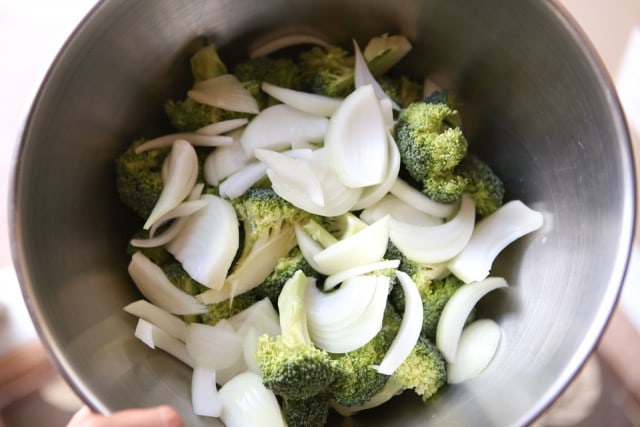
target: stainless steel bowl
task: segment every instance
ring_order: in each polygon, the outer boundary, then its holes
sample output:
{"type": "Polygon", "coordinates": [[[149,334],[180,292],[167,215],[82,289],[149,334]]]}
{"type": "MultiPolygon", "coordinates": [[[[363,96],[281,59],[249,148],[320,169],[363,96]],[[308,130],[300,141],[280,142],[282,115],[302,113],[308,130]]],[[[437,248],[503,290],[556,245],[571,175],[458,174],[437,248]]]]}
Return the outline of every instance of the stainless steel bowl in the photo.
{"type": "Polygon", "coordinates": [[[385,32],[407,34],[414,42],[414,51],[403,68],[417,78],[430,74],[452,88],[463,102],[462,114],[472,146],[505,180],[509,198],[519,198],[545,214],[546,228],[514,244],[500,256],[493,272],[509,279],[511,289],[485,298],[480,310],[499,320],[505,335],[497,358],[480,377],[449,389],[427,407],[407,395],[374,412],[345,421],[332,420],[333,425],[366,426],[471,425],[522,425],[532,420],[558,395],[593,349],[614,307],[627,263],[634,225],[635,188],[630,142],[616,94],[599,60],[571,19],[553,1],[465,0],[296,0],[180,0],[104,1],[87,16],[57,57],[40,90],[26,123],[15,165],[11,202],[12,239],[16,265],[26,300],[39,333],[64,376],[83,399],[98,411],[109,412],[123,408],[171,403],[183,414],[189,426],[220,425],[216,420],[194,418],[189,404],[189,369],[164,354],[151,351],[133,337],[134,318],[122,312],[123,305],[139,297],[127,276],[125,245],[137,222],[118,201],[114,187],[114,158],[133,138],[166,132],[161,105],[166,98],[182,96],[189,84],[187,59],[199,37],[207,36],[219,46],[225,58],[239,58],[248,42],[265,31],[288,26],[303,26],[327,34],[333,42],[349,45],[352,36],[360,40],[385,32]]]}

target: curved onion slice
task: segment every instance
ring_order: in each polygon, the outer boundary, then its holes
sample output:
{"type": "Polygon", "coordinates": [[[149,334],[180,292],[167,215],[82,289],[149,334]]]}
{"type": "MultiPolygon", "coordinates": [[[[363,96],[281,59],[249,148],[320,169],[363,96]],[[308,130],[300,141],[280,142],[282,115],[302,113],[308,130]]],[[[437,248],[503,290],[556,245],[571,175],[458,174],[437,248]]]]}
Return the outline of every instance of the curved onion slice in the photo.
{"type": "Polygon", "coordinates": [[[312,142],[320,142],[324,139],[327,128],[329,122],[327,118],[306,113],[284,104],[278,104],[265,109],[252,119],[245,129],[241,139],[241,143],[247,155],[252,156],[255,149],[262,148],[276,150],[282,150],[291,147],[292,143],[301,141],[312,142]]]}
{"type": "Polygon", "coordinates": [[[219,192],[221,196],[230,199],[234,199],[240,196],[251,187],[266,175],[267,167],[263,162],[255,162],[247,165],[235,173],[225,179],[219,186],[219,192]]]}
{"type": "Polygon", "coordinates": [[[354,72],[354,82],[356,91],[360,88],[366,86],[371,86],[377,99],[391,102],[392,108],[399,111],[401,109],[383,90],[371,72],[367,63],[356,41],[353,40],[355,57],[354,72]]]}
{"type": "Polygon", "coordinates": [[[259,114],[259,108],[255,99],[234,74],[226,74],[207,80],[194,83],[193,89],[187,92],[188,97],[200,103],[210,105],[224,110],[244,113],[259,114]]]}
{"type": "Polygon", "coordinates": [[[387,133],[380,105],[370,84],[357,89],[347,96],[330,119],[325,138],[325,146],[330,154],[331,166],[341,182],[347,187],[356,188],[380,184],[387,175],[389,164],[389,157],[387,147],[387,133]]]}
{"type": "Polygon", "coordinates": [[[242,357],[242,345],[241,340],[227,319],[222,319],[214,326],[206,324],[193,323],[189,324],[185,342],[187,350],[195,362],[197,366],[213,369],[223,369],[234,364],[237,358],[242,357]]]}
{"type": "Polygon", "coordinates": [[[236,130],[230,135],[233,139],[233,143],[225,146],[219,147],[212,151],[207,157],[203,166],[203,172],[205,180],[208,184],[216,186],[223,180],[237,172],[249,164],[250,158],[246,154],[240,142],[240,140],[243,130],[236,130]]]}
{"type": "Polygon", "coordinates": [[[137,323],[134,335],[136,337],[152,349],[161,349],[184,363],[191,368],[195,367],[195,363],[187,351],[184,343],[176,338],[174,338],[158,327],[143,319],[139,319],[137,323]]]}
{"type": "Polygon", "coordinates": [[[387,132],[387,138],[389,162],[389,166],[386,176],[380,184],[373,186],[364,188],[360,198],[357,203],[353,206],[352,210],[358,210],[367,208],[380,200],[390,191],[397,179],[401,163],[399,151],[396,143],[391,134],[387,132]]]}
{"type": "Polygon", "coordinates": [[[230,202],[217,196],[204,194],[200,199],[208,201],[208,205],[189,217],[177,236],[167,245],[167,249],[175,258],[181,262],[184,269],[196,281],[210,288],[217,289],[222,287],[237,251],[239,247],[239,225],[235,210],[230,202]]]}
{"type": "Polygon", "coordinates": [[[250,121],[246,118],[238,118],[234,119],[225,120],[213,123],[200,128],[195,131],[198,134],[207,135],[211,136],[223,134],[240,128],[245,125],[250,121]]]}
{"type": "Polygon", "coordinates": [[[333,289],[339,284],[352,277],[371,273],[375,271],[387,269],[397,269],[401,261],[397,260],[388,260],[369,264],[365,264],[354,267],[329,276],[325,280],[323,284],[323,289],[325,292],[333,289]]]}
{"type": "Polygon", "coordinates": [[[297,242],[302,254],[311,267],[316,271],[319,271],[320,268],[317,264],[314,259],[315,255],[322,251],[324,248],[305,231],[304,228],[296,224],[295,227],[296,234],[296,238],[297,242]]]}
{"type": "Polygon", "coordinates": [[[307,322],[311,339],[315,345],[331,353],[343,353],[355,350],[361,347],[371,340],[381,329],[389,288],[390,279],[386,276],[372,276],[357,276],[347,280],[338,290],[326,294],[319,291],[313,291],[315,285],[309,286],[305,299],[305,306],[307,310],[307,322]],[[326,315],[330,312],[331,316],[326,315]]]}
{"type": "Polygon", "coordinates": [[[153,304],[170,313],[179,315],[196,314],[200,314],[206,312],[207,308],[193,297],[179,289],[170,282],[160,267],[155,264],[140,252],[135,252],[131,258],[128,268],[129,274],[137,287],[144,296],[153,304]]]}
{"type": "Polygon", "coordinates": [[[412,48],[410,41],[403,35],[391,35],[383,34],[383,35],[371,38],[363,50],[363,55],[372,73],[379,76],[384,74],[401,60],[412,48]]]}
{"type": "Polygon", "coordinates": [[[396,275],[403,290],[406,303],[403,316],[399,330],[390,347],[377,369],[379,373],[387,375],[393,374],[398,367],[405,361],[417,343],[422,327],[424,311],[421,296],[414,281],[405,273],[401,271],[396,271],[396,275]]]}
{"type": "Polygon", "coordinates": [[[462,251],[468,243],[473,231],[475,222],[475,205],[472,198],[468,194],[463,194],[459,212],[450,221],[440,225],[430,226],[420,226],[399,221],[392,217],[390,221],[390,239],[407,258],[420,263],[431,264],[441,263],[450,260],[462,251]]]}
{"type": "Polygon", "coordinates": [[[187,325],[184,321],[168,312],[154,305],[143,299],[141,299],[129,304],[123,310],[137,317],[145,320],[157,326],[169,335],[182,341],[186,341],[187,325]]]}
{"type": "Polygon", "coordinates": [[[163,184],[163,188],[158,200],[143,227],[146,231],[160,218],[165,214],[180,204],[189,194],[192,190],[196,182],[198,173],[198,162],[197,155],[192,145],[183,140],[177,140],[173,145],[171,152],[166,161],[168,161],[167,178],[163,184]]]}
{"type": "Polygon", "coordinates": [[[481,298],[489,292],[496,289],[509,286],[504,278],[496,277],[490,277],[479,282],[475,282],[462,285],[452,296],[446,304],[443,310],[437,326],[436,335],[436,345],[441,352],[447,362],[451,363],[455,362],[459,340],[465,323],[472,309],[481,298]]]}
{"type": "Polygon", "coordinates": [[[249,57],[254,58],[268,55],[281,49],[302,44],[310,44],[320,46],[325,48],[330,46],[325,35],[314,32],[309,28],[303,27],[285,27],[265,35],[254,41],[249,48],[249,57]]]}
{"type": "Polygon", "coordinates": [[[192,373],[191,394],[192,408],[194,413],[200,416],[219,417],[222,410],[222,402],[218,396],[216,384],[216,370],[199,366],[195,366],[192,373]]]}
{"type": "Polygon", "coordinates": [[[175,133],[161,136],[145,142],[137,147],[134,151],[138,154],[149,150],[168,147],[173,145],[178,140],[185,140],[194,146],[213,147],[225,146],[230,144],[234,141],[230,136],[220,135],[212,135],[214,136],[185,132],[183,133],[175,133]]]}
{"type": "Polygon", "coordinates": [[[459,203],[451,203],[445,204],[437,202],[433,200],[401,179],[398,178],[390,190],[391,193],[411,206],[429,215],[440,218],[448,218],[455,212],[459,205],[459,203]]]}
{"type": "Polygon", "coordinates": [[[442,219],[432,216],[421,211],[403,201],[392,194],[387,194],[383,199],[371,206],[365,209],[361,212],[360,217],[364,222],[371,223],[384,216],[388,215],[397,220],[409,224],[421,226],[434,226],[443,224],[442,219]]]}
{"type": "Polygon", "coordinates": [[[236,376],[219,389],[218,395],[222,402],[222,411],[220,418],[226,427],[261,427],[267,425],[271,427],[285,427],[279,404],[275,395],[263,383],[259,374],[252,372],[246,372],[236,376]]]}
{"type": "Polygon", "coordinates": [[[461,334],[459,342],[455,362],[447,364],[447,380],[449,384],[456,384],[479,375],[489,364],[493,358],[499,346],[501,337],[501,330],[499,325],[494,321],[490,319],[481,319],[474,322],[464,328],[461,334]]]}
{"type": "Polygon", "coordinates": [[[319,272],[326,275],[331,275],[364,264],[369,264],[380,261],[383,257],[388,245],[390,229],[390,220],[388,216],[379,220],[360,231],[347,238],[341,240],[318,253],[314,257],[314,261],[319,268],[319,272]]]}
{"type": "Polygon", "coordinates": [[[543,224],[543,218],[542,214],[528,207],[518,200],[508,202],[492,214],[482,219],[476,226],[469,242],[462,252],[455,257],[448,265],[451,272],[466,283],[481,280],[489,275],[492,264],[500,252],[508,245],[519,238],[540,228],[543,224]]]}
{"type": "Polygon", "coordinates": [[[341,104],[342,99],[325,96],[291,89],[271,84],[272,83],[264,82],[261,85],[262,90],[276,99],[289,106],[306,113],[318,116],[328,117],[332,116],[341,104]]]}

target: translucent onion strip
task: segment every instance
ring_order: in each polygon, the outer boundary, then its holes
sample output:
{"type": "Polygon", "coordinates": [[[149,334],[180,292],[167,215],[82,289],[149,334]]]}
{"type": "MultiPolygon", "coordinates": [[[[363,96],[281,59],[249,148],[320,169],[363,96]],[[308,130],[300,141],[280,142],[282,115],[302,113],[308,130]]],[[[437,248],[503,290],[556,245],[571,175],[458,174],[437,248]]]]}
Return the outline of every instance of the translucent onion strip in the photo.
{"type": "Polygon", "coordinates": [[[386,276],[369,275],[352,277],[346,281],[341,288],[326,294],[319,291],[313,291],[315,285],[309,286],[310,291],[305,297],[305,305],[307,309],[307,320],[311,339],[315,345],[331,353],[343,353],[355,350],[366,344],[380,331],[388,296],[390,279],[386,276]],[[327,307],[331,307],[332,316],[327,316],[327,307]]]}
{"type": "Polygon", "coordinates": [[[196,415],[210,417],[219,417],[222,411],[222,402],[218,396],[216,384],[216,371],[213,369],[195,366],[192,373],[191,394],[192,410],[196,415]]]}
{"type": "Polygon", "coordinates": [[[233,365],[238,358],[242,357],[241,340],[227,319],[222,319],[214,326],[205,324],[193,323],[189,324],[185,342],[187,350],[197,366],[205,367],[213,370],[222,369],[233,365]]]}
{"type": "Polygon", "coordinates": [[[135,331],[134,335],[152,349],[159,349],[164,351],[186,364],[188,366],[193,368],[195,364],[187,351],[184,343],[168,334],[158,327],[148,322],[143,319],[139,319],[135,331]]]}
{"type": "Polygon", "coordinates": [[[239,118],[237,119],[233,119],[225,120],[213,123],[200,128],[196,130],[197,134],[207,135],[211,136],[223,134],[240,128],[247,124],[250,121],[246,118],[239,118]]]}
{"type": "Polygon", "coordinates": [[[187,273],[196,281],[210,288],[219,289],[223,284],[239,246],[239,224],[235,210],[229,201],[215,195],[203,195],[200,199],[208,201],[208,205],[189,217],[177,236],[167,245],[167,250],[180,262],[187,273]]]}
{"type": "Polygon", "coordinates": [[[388,71],[410,52],[412,46],[409,40],[403,35],[389,35],[385,34],[383,35],[371,38],[363,50],[363,55],[372,73],[379,76],[384,74],[388,71]]]}
{"type": "Polygon", "coordinates": [[[396,275],[403,290],[404,296],[406,301],[403,316],[399,330],[390,347],[377,369],[380,374],[391,375],[407,358],[417,343],[422,327],[424,311],[421,296],[414,281],[405,272],[397,271],[396,275]]]}
{"type": "Polygon", "coordinates": [[[262,427],[266,425],[270,427],[286,427],[277,398],[263,383],[259,374],[251,372],[246,372],[236,376],[219,389],[218,395],[222,401],[223,408],[220,417],[226,427],[262,427]]]}
{"type": "Polygon", "coordinates": [[[369,264],[365,264],[354,267],[329,276],[324,280],[323,287],[324,291],[329,291],[344,281],[352,277],[366,274],[385,269],[397,269],[401,261],[397,260],[388,260],[369,264]]]}
{"type": "Polygon", "coordinates": [[[278,104],[265,109],[251,120],[245,129],[241,139],[241,143],[247,155],[252,156],[255,149],[262,148],[280,151],[291,147],[293,143],[297,143],[301,141],[310,142],[322,142],[329,122],[327,118],[306,113],[284,104],[278,104]]]}
{"type": "Polygon", "coordinates": [[[459,342],[455,362],[447,364],[447,380],[449,384],[455,384],[475,377],[481,373],[490,364],[498,349],[501,338],[501,328],[496,322],[490,319],[480,319],[472,323],[463,329],[459,342]]]}
{"type": "Polygon", "coordinates": [[[163,188],[158,200],[143,227],[147,231],[157,220],[180,204],[189,194],[192,190],[196,182],[198,173],[198,162],[197,155],[192,145],[183,140],[179,140],[174,143],[170,154],[166,161],[168,162],[167,177],[163,184],[163,188]]]}
{"type": "Polygon", "coordinates": [[[230,74],[226,74],[207,80],[194,83],[193,89],[187,92],[188,97],[200,103],[210,105],[224,110],[245,113],[255,114],[259,113],[259,108],[256,100],[238,79],[235,75],[230,74]]]}
{"type": "Polygon", "coordinates": [[[492,214],[482,219],[476,226],[468,244],[460,254],[448,264],[450,271],[466,283],[481,280],[489,275],[493,262],[500,252],[508,245],[519,238],[540,228],[543,224],[543,215],[527,206],[518,200],[508,202],[492,214]]]}
{"type": "Polygon", "coordinates": [[[479,282],[475,282],[462,285],[452,296],[446,304],[443,310],[437,326],[436,335],[436,345],[447,362],[454,363],[456,358],[459,340],[465,323],[471,311],[478,301],[489,292],[499,288],[503,288],[509,286],[504,278],[494,277],[489,277],[479,282]]]}
{"type": "Polygon", "coordinates": [[[262,90],[276,99],[289,106],[306,113],[318,116],[329,117],[335,113],[343,99],[325,96],[291,89],[274,85],[264,81],[261,86],[262,90]]]}
{"type": "Polygon", "coordinates": [[[327,48],[329,44],[324,35],[309,33],[308,28],[294,28],[293,31],[287,27],[285,34],[279,30],[275,35],[271,34],[266,37],[260,38],[250,46],[249,55],[252,58],[266,56],[277,51],[288,47],[306,44],[316,45],[327,48]]]}
{"type": "Polygon", "coordinates": [[[398,178],[390,190],[391,193],[411,206],[429,215],[440,218],[447,218],[454,214],[460,203],[451,203],[445,204],[434,201],[418,190],[413,187],[402,179],[398,178]]]}
{"type": "Polygon", "coordinates": [[[360,88],[366,86],[371,86],[378,100],[384,100],[391,103],[392,108],[399,111],[401,109],[384,91],[371,72],[363,55],[361,50],[355,40],[353,41],[354,47],[355,60],[354,73],[354,80],[356,91],[360,88]]]}
{"type": "Polygon", "coordinates": [[[330,154],[330,165],[339,179],[345,186],[353,188],[364,187],[380,184],[388,174],[389,158],[387,147],[387,134],[384,118],[373,88],[369,85],[361,87],[348,95],[331,118],[326,132],[325,145],[330,154]]]}
{"type": "Polygon", "coordinates": [[[187,325],[183,320],[160,308],[152,304],[145,300],[138,300],[124,307],[124,311],[137,317],[145,320],[157,326],[169,335],[182,341],[185,341],[187,332],[187,325]]]}
{"type": "Polygon", "coordinates": [[[312,268],[316,271],[320,271],[320,267],[315,261],[315,256],[324,249],[324,248],[305,231],[304,228],[296,224],[295,227],[296,235],[296,239],[299,247],[304,257],[312,268]]]}
{"type": "Polygon", "coordinates": [[[237,130],[230,135],[233,139],[233,143],[228,145],[219,147],[212,151],[207,157],[203,166],[203,174],[206,182],[211,185],[216,186],[222,181],[245,167],[251,161],[250,157],[246,155],[241,145],[240,140],[243,130],[237,130]]]}
{"type": "Polygon", "coordinates": [[[185,140],[194,146],[211,147],[217,147],[231,144],[233,140],[230,136],[222,135],[210,135],[200,134],[193,132],[186,132],[182,133],[175,133],[161,136],[145,142],[137,147],[134,151],[138,154],[149,150],[163,148],[172,146],[176,140],[185,140]]]}
{"type": "Polygon", "coordinates": [[[360,215],[361,219],[368,223],[374,222],[380,218],[388,215],[397,220],[409,224],[421,226],[434,226],[443,224],[443,220],[425,213],[406,203],[392,194],[387,194],[385,197],[373,205],[363,210],[360,215]]]}
{"type": "Polygon", "coordinates": [[[254,162],[247,165],[224,180],[219,186],[219,192],[221,196],[230,199],[234,199],[240,196],[266,175],[267,167],[263,162],[254,162]]]}
{"type": "Polygon", "coordinates": [[[383,257],[388,245],[390,229],[390,218],[387,216],[370,225],[361,231],[332,245],[318,253],[314,257],[315,264],[321,269],[318,271],[326,275],[336,274],[342,271],[365,264],[369,264],[380,261],[383,257]]]}
{"type": "Polygon", "coordinates": [[[140,252],[135,252],[132,257],[128,267],[129,274],[137,287],[144,296],[153,304],[170,313],[179,315],[198,314],[205,313],[207,309],[205,305],[200,303],[192,296],[184,292],[171,283],[160,267],[155,264],[140,252]]]}

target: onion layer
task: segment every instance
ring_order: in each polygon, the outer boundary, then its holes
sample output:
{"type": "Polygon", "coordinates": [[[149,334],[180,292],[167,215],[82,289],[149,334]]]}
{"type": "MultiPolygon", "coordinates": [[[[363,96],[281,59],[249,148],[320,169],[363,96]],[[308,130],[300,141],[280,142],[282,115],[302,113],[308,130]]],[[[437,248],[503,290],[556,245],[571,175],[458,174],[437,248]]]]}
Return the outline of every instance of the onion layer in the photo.
{"type": "Polygon", "coordinates": [[[489,364],[493,358],[499,346],[501,337],[501,330],[499,325],[494,321],[490,319],[482,319],[474,322],[463,329],[459,342],[455,362],[447,364],[447,381],[451,384],[455,384],[472,378],[480,374],[489,364]]]}

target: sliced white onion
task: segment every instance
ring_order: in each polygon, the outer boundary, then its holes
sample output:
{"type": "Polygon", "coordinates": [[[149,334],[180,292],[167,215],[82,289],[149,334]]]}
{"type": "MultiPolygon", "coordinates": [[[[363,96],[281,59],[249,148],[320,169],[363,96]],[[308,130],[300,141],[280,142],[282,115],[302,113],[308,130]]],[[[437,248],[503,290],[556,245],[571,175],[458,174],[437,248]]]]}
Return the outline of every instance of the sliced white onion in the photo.
{"type": "Polygon", "coordinates": [[[542,214],[528,207],[518,199],[507,203],[490,215],[478,222],[468,244],[461,253],[447,265],[451,272],[466,283],[483,279],[489,275],[493,262],[500,252],[508,245],[519,238],[540,228],[543,224],[544,219],[542,214]]]}
{"type": "Polygon", "coordinates": [[[399,330],[390,347],[377,369],[379,373],[387,375],[393,374],[398,367],[405,361],[417,343],[422,327],[424,311],[421,296],[414,281],[405,273],[401,271],[396,271],[396,275],[403,290],[405,299],[405,307],[401,324],[399,330]]]}
{"type": "Polygon", "coordinates": [[[149,230],[150,236],[154,236],[157,229],[169,221],[180,218],[190,216],[207,205],[207,200],[188,200],[181,203],[156,220],[149,230]]]}
{"type": "Polygon", "coordinates": [[[325,35],[309,31],[311,29],[304,27],[287,27],[280,28],[273,32],[267,34],[254,41],[249,48],[249,57],[253,58],[265,56],[284,48],[305,44],[310,44],[320,46],[325,48],[330,46],[325,35]]]}
{"type": "Polygon", "coordinates": [[[216,370],[217,369],[223,369],[235,363],[236,359],[242,356],[241,340],[227,319],[222,319],[213,326],[205,324],[193,323],[189,324],[185,342],[187,350],[198,366],[216,370]]]}
{"type": "Polygon", "coordinates": [[[197,366],[193,369],[192,375],[191,392],[192,409],[194,413],[199,416],[214,417],[219,417],[222,411],[222,402],[217,393],[216,380],[216,372],[214,369],[197,366]]]}
{"type": "Polygon", "coordinates": [[[475,203],[469,195],[463,194],[459,212],[449,221],[441,225],[429,226],[421,226],[403,222],[391,217],[390,222],[390,239],[399,250],[409,259],[420,263],[435,264],[447,261],[459,254],[466,246],[472,234],[475,222],[475,203]]]}
{"type": "Polygon", "coordinates": [[[157,326],[169,335],[182,341],[185,341],[187,330],[187,325],[184,321],[168,312],[152,304],[145,300],[141,299],[129,304],[124,307],[124,311],[147,321],[157,326]]]}
{"type": "Polygon", "coordinates": [[[387,260],[374,263],[360,265],[329,276],[324,280],[323,287],[324,291],[329,291],[334,288],[339,284],[352,277],[368,274],[379,270],[390,269],[394,269],[398,268],[400,261],[398,260],[387,260]]]}
{"type": "Polygon", "coordinates": [[[291,89],[271,84],[272,83],[264,82],[261,85],[262,90],[276,99],[289,106],[306,113],[318,116],[329,117],[333,115],[341,103],[343,99],[325,96],[291,89]]]}
{"type": "Polygon", "coordinates": [[[226,427],[286,427],[276,396],[263,384],[261,376],[253,372],[246,372],[236,376],[219,389],[218,395],[222,401],[222,412],[220,416],[226,427]]]}
{"type": "Polygon", "coordinates": [[[384,118],[373,88],[369,85],[358,88],[346,97],[330,120],[326,131],[325,146],[330,154],[331,166],[342,183],[348,187],[355,188],[370,186],[380,184],[387,175],[389,164],[389,159],[387,147],[387,134],[384,118]]]}
{"type": "Polygon", "coordinates": [[[501,338],[501,328],[496,322],[490,319],[480,319],[472,323],[463,329],[459,342],[455,362],[447,364],[447,380],[449,384],[455,384],[475,377],[481,373],[489,364],[492,360],[499,346],[501,338]]]}
{"type": "Polygon", "coordinates": [[[314,270],[320,272],[320,267],[315,261],[314,257],[324,249],[319,243],[315,240],[300,226],[296,224],[295,227],[296,235],[296,239],[301,252],[305,259],[314,270]]]}
{"type": "Polygon", "coordinates": [[[345,280],[343,284],[339,289],[329,292],[323,292],[315,286],[308,286],[305,295],[305,307],[310,329],[321,331],[328,328],[337,329],[347,327],[357,321],[369,305],[376,291],[377,280],[374,275],[353,277],[345,280]],[[331,313],[330,317],[327,313],[331,313]]]}
{"type": "Polygon", "coordinates": [[[138,154],[149,150],[168,147],[172,146],[177,140],[185,140],[194,146],[213,147],[218,147],[231,144],[233,141],[231,137],[222,135],[206,135],[193,132],[186,132],[182,133],[175,133],[161,136],[145,142],[137,147],[134,151],[138,154]]]}
{"type": "Polygon", "coordinates": [[[392,194],[387,194],[383,199],[363,210],[360,215],[361,219],[368,223],[372,223],[380,218],[388,215],[397,220],[409,224],[421,226],[433,226],[442,224],[443,220],[425,213],[406,203],[392,194]]]}
{"type": "Polygon", "coordinates": [[[187,352],[185,344],[181,341],[169,335],[161,329],[143,319],[139,319],[135,331],[134,335],[151,348],[163,350],[188,366],[193,368],[195,365],[193,360],[187,352]]]}
{"type": "Polygon", "coordinates": [[[241,129],[233,132],[229,135],[233,138],[233,143],[226,146],[219,147],[211,152],[207,157],[203,166],[203,172],[205,180],[208,184],[216,186],[223,180],[244,168],[249,163],[250,159],[243,150],[240,140],[243,130],[241,129]]]}
{"type": "Polygon", "coordinates": [[[248,368],[243,357],[237,358],[235,363],[223,369],[216,370],[216,380],[217,384],[221,386],[225,384],[236,376],[248,370],[248,368]]]}
{"type": "Polygon", "coordinates": [[[248,370],[256,373],[260,373],[258,362],[256,356],[258,345],[258,340],[261,335],[256,327],[248,327],[242,337],[243,339],[242,344],[244,359],[245,364],[248,370]]]}
{"type": "Polygon", "coordinates": [[[355,63],[354,68],[354,82],[356,91],[360,88],[366,86],[371,86],[377,99],[386,101],[391,103],[392,108],[398,111],[402,109],[386,94],[370,71],[367,63],[356,41],[354,40],[355,63]]]}
{"type": "Polygon", "coordinates": [[[435,201],[431,199],[423,193],[416,189],[406,182],[399,178],[398,178],[391,188],[390,192],[403,201],[419,210],[435,217],[443,218],[447,218],[454,214],[459,205],[457,202],[444,204],[435,201]]]}
{"type": "Polygon", "coordinates": [[[245,113],[255,114],[259,113],[259,108],[256,100],[238,79],[233,74],[226,74],[206,80],[194,83],[193,89],[187,92],[188,97],[200,103],[210,105],[224,110],[245,113]]]}
{"type": "Polygon", "coordinates": [[[232,324],[239,334],[243,334],[246,329],[254,327],[263,333],[273,336],[281,334],[278,314],[269,298],[265,297],[244,310],[227,319],[232,324]]]}
{"type": "Polygon", "coordinates": [[[200,199],[208,201],[208,205],[188,218],[185,225],[176,237],[167,245],[167,249],[175,258],[181,262],[184,269],[196,281],[212,289],[218,289],[222,287],[239,247],[239,224],[235,210],[229,201],[217,196],[205,194],[200,199]]]}
{"type": "Polygon", "coordinates": [[[373,186],[364,188],[360,198],[357,203],[353,206],[352,210],[359,210],[367,208],[380,200],[390,191],[397,179],[401,163],[399,151],[396,143],[391,134],[387,132],[387,136],[389,163],[389,167],[386,176],[380,184],[373,186]]]}
{"type": "Polygon", "coordinates": [[[233,119],[225,120],[213,123],[200,128],[194,131],[199,134],[212,136],[226,133],[240,128],[247,124],[250,121],[246,118],[239,118],[233,119]]]}
{"type": "Polygon", "coordinates": [[[359,288],[359,292],[345,292],[344,300],[342,294],[343,287],[328,294],[317,293],[305,298],[305,304],[307,308],[307,322],[311,339],[315,345],[331,353],[343,353],[355,350],[366,344],[380,331],[388,296],[390,279],[386,276],[376,276],[372,275],[353,277],[343,284],[351,282],[363,282],[353,285],[359,288]],[[315,307],[316,303],[327,307],[326,301],[321,301],[325,298],[337,299],[336,304],[330,311],[331,316],[327,316],[327,311],[320,313],[322,309],[315,307]],[[367,305],[363,307],[362,301],[367,299],[367,292],[371,293],[371,287],[373,291],[367,305]],[[340,317],[344,322],[339,323],[327,318],[333,316],[340,317]],[[335,307],[343,307],[340,311],[335,307]]]}
{"type": "Polygon", "coordinates": [[[196,182],[198,173],[198,162],[197,155],[192,145],[183,140],[177,140],[173,145],[171,152],[167,160],[168,162],[167,178],[163,184],[163,188],[158,200],[143,227],[147,231],[157,220],[180,204],[189,194],[192,190],[196,182]]]}
{"type": "Polygon", "coordinates": [[[392,132],[394,127],[395,123],[393,108],[393,102],[389,99],[384,99],[380,101],[381,111],[383,115],[385,125],[387,132],[392,132]]]}
{"type": "Polygon", "coordinates": [[[160,267],[155,264],[140,252],[135,252],[131,258],[128,268],[129,274],[137,287],[144,296],[153,304],[170,313],[179,315],[198,314],[206,312],[206,306],[197,301],[194,297],[184,292],[171,283],[160,267]]]}
{"type": "Polygon", "coordinates": [[[327,275],[331,275],[364,264],[369,264],[380,261],[383,257],[388,245],[390,229],[390,218],[387,216],[370,225],[361,231],[347,238],[341,240],[337,243],[323,250],[314,256],[315,264],[320,268],[319,272],[327,275]]]}
{"type": "Polygon", "coordinates": [[[284,104],[278,104],[265,109],[252,119],[245,129],[241,139],[241,143],[247,155],[252,156],[255,149],[260,148],[270,149],[279,151],[291,147],[293,141],[321,142],[325,136],[329,122],[327,118],[303,112],[284,104]]]}
{"type": "Polygon", "coordinates": [[[389,35],[385,34],[370,39],[363,50],[363,55],[369,65],[372,72],[376,75],[383,75],[402,59],[412,48],[410,41],[403,35],[389,35]],[[381,56],[384,56],[384,61],[379,60],[381,56]]]}
{"type": "Polygon", "coordinates": [[[436,345],[447,362],[451,363],[455,362],[459,340],[465,323],[472,309],[481,298],[489,292],[496,289],[509,286],[504,278],[494,277],[490,277],[478,282],[469,283],[463,285],[458,289],[454,293],[446,304],[443,310],[437,326],[436,335],[436,345]]]}
{"type": "Polygon", "coordinates": [[[221,196],[230,199],[234,199],[240,196],[266,175],[267,168],[266,164],[259,162],[255,162],[247,165],[224,180],[219,186],[219,192],[221,196]]]}

